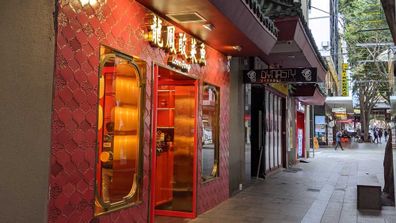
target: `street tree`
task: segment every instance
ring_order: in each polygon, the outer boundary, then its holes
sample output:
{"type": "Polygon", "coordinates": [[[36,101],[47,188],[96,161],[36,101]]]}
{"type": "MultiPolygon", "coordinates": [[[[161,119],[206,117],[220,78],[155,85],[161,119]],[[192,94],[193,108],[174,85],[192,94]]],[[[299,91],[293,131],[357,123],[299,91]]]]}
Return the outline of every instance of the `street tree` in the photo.
{"type": "Polygon", "coordinates": [[[344,32],[343,37],[346,42],[347,46],[348,63],[351,70],[352,90],[353,94],[357,96],[359,100],[360,114],[360,119],[365,141],[368,141],[369,125],[370,115],[372,110],[379,100],[384,100],[389,103],[390,89],[388,78],[388,61],[383,59],[383,54],[389,52],[389,43],[392,39],[389,31],[387,27],[383,11],[379,0],[341,0],[339,9],[344,18],[344,32]]]}

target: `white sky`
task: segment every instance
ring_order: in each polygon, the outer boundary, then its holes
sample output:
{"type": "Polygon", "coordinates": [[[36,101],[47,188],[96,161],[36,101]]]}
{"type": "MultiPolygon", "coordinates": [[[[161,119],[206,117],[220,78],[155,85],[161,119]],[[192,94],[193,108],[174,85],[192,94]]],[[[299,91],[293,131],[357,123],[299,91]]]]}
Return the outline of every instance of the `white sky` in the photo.
{"type": "Polygon", "coordinates": [[[329,42],[329,49],[330,47],[330,19],[329,15],[330,9],[330,4],[329,0],[311,0],[311,5],[312,7],[309,13],[309,21],[308,23],[315,40],[316,43],[323,57],[329,55],[329,51],[323,50],[322,43],[323,42],[329,42]],[[326,18],[312,19],[317,17],[324,17],[326,18]],[[328,13],[325,13],[317,9],[320,9],[328,13]]]}

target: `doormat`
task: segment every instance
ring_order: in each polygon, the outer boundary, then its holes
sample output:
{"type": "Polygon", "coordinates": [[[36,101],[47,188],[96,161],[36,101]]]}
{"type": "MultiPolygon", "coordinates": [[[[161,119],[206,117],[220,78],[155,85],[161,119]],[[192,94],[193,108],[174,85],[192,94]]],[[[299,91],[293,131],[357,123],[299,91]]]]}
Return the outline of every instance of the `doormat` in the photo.
{"type": "Polygon", "coordinates": [[[293,168],[284,169],[283,172],[288,172],[295,173],[299,171],[300,171],[304,170],[301,168],[295,168],[291,167],[293,168]]]}

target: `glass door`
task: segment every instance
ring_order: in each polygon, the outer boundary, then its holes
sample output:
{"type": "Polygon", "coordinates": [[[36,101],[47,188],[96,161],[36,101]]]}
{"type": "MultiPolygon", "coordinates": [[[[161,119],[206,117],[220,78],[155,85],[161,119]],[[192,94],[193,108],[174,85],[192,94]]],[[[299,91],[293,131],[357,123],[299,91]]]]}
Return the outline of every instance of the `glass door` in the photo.
{"type": "Polygon", "coordinates": [[[152,193],[152,209],[154,209],[154,215],[158,215],[195,218],[196,176],[196,128],[197,80],[188,77],[162,67],[156,66],[157,73],[155,91],[154,97],[156,102],[154,107],[155,117],[155,123],[153,133],[153,158],[152,193]]]}

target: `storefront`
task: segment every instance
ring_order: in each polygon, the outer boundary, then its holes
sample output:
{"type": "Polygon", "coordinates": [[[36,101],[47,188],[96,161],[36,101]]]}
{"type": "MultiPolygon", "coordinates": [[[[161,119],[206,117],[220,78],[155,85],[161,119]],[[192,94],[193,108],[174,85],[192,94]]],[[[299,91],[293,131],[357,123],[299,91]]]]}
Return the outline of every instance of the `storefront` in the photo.
{"type": "Polygon", "coordinates": [[[159,215],[193,218],[228,198],[228,158],[229,136],[229,74],[226,57],[200,39],[187,33],[160,16],[152,12],[136,1],[109,1],[104,2],[59,4],[56,60],[53,111],[50,179],[49,222],[89,222],[96,219],[102,222],[154,222],[159,215]]]}
{"type": "Polygon", "coordinates": [[[285,118],[286,120],[285,105],[286,95],[279,92],[270,86],[252,85],[251,104],[251,141],[252,148],[251,157],[251,170],[252,176],[265,177],[265,175],[281,167],[285,167],[286,152],[285,137],[284,135],[285,131],[285,118]]]}

